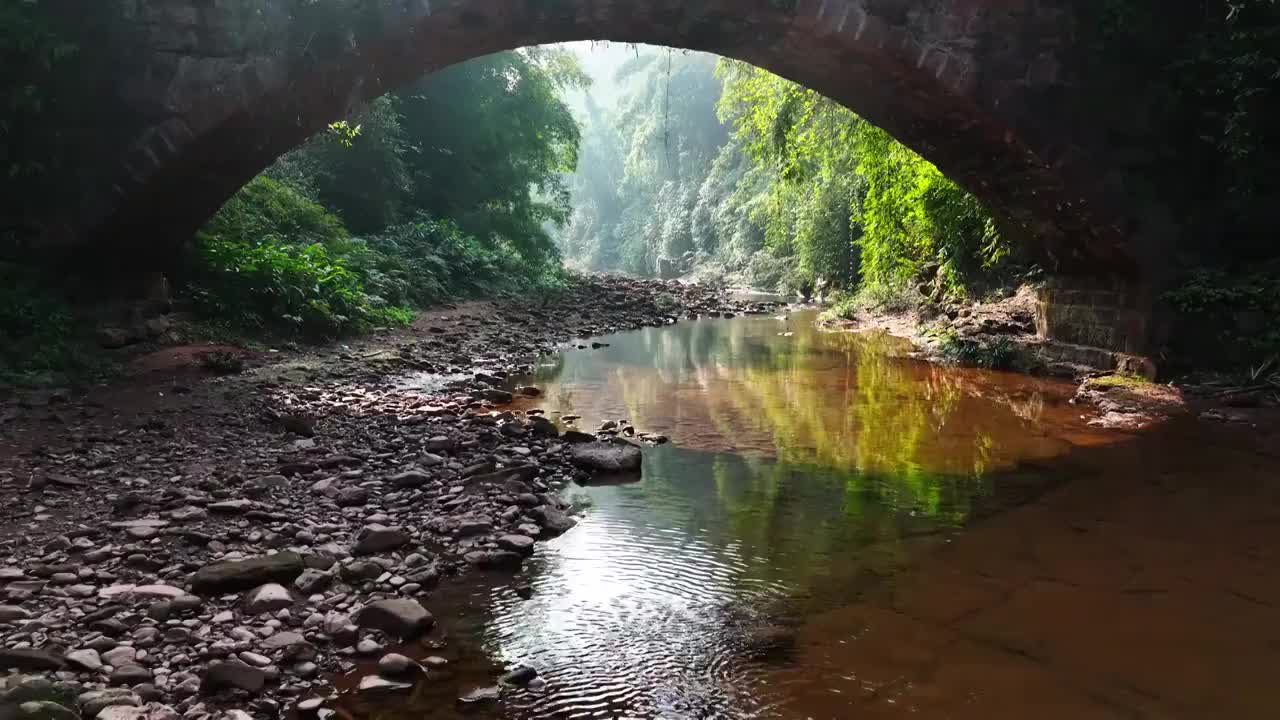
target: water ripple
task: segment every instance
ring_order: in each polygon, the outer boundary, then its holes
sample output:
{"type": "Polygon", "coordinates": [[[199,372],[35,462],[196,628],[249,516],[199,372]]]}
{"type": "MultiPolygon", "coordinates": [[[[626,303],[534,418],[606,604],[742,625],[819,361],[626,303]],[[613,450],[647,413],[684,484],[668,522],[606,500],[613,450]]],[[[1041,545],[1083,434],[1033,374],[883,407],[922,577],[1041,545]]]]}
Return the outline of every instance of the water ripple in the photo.
{"type": "Polygon", "coordinates": [[[938,368],[893,357],[893,349],[853,336],[815,333],[808,318],[786,321],[794,336],[780,337],[778,320],[767,318],[681,325],[611,337],[603,351],[566,351],[532,380],[546,391],[537,402],[551,415],[582,415],[581,427],[626,416],[640,429],[670,434],[674,444],[647,450],[642,483],[586,489],[593,505],[576,529],[539,547],[526,572],[535,594],[523,602],[499,579],[452,604],[471,625],[462,633],[489,658],[536,667],[543,683],[503,693],[502,716],[519,720],[785,718],[801,693],[824,709],[823,717],[846,717],[861,683],[847,668],[847,644],[861,629],[857,616],[812,633],[812,620],[878,586],[910,563],[915,552],[1000,502],[1007,487],[1022,501],[1044,478],[1017,472],[1017,463],[1060,454],[1066,444],[1045,434],[1048,428],[1071,426],[1076,416],[1050,384],[938,368]]]}

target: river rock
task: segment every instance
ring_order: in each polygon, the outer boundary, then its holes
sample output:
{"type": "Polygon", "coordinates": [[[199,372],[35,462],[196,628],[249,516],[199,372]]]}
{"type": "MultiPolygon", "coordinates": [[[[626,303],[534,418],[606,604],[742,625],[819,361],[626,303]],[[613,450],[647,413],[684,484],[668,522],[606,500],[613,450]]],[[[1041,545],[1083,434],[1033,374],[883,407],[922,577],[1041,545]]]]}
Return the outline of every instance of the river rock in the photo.
{"type": "Polygon", "coordinates": [[[372,693],[377,692],[400,691],[408,690],[414,687],[413,683],[393,680],[377,675],[369,675],[362,678],[358,686],[358,691],[372,693]]]}
{"type": "Polygon", "coordinates": [[[134,663],[136,662],[138,649],[132,646],[118,646],[106,651],[102,653],[101,658],[105,663],[116,667],[134,663]]]}
{"type": "Polygon", "coordinates": [[[500,682],[507,685],[522,686],[526,685],[533,681],[538,675],[537,671],[533,668],[526,666],[518,666],[501,677],[500,682]]]}
{"type": "Polygon", "coordinates": [[[104,664],[98,651],[88,648],[68,652],[65,656],[66,662],[73,667],[90,672],[95,672],[103,667],[104,664]]]}
{"type": "Polygon", "coordinates": [[[398,677],[405,676],[420,669],[418,664],[408,657],[397,653],[388,653],[380,659],[378,665],[380,673],[392,677],[398,677]]]}
{"type": "Polygon", "coordinates": [[[527,483],[536,478],[541,470],[537,465],[517,465],[504,469],[471,476],[468,481],[474,485],[502,484],[513,482],[527,483]]]}
{"type": "Polygon", "coordinates": [[[151,682],[152,678],[152,672],[136,664],[125,664],[115,669],[110,676],[110,681],[112,684],[132,686],[138,684],[151,682]]]}
{"type": "Polygon", "coordinates": [[[408,544],[411,540],[410,535],[398,527],[388,527],[378,524],[371,524],[364,527],[358,534],[353,552],[358,555],[368,555],[398,548],[408,544]]]}
{"type": "Polygon", "coordinates": [[[311,595],[322,591],[332,583],[333,577],[330,573],[312,569],[306,569],[294,582],[294,586],[301,592],[306,595],[311,595]]]}
{"type": "Polygon", "coordinates": [[[573,527],[577,522],[562,511],[548,505],[544,505],[530,509],[529,514],[541,528],[543,536],[554,536],[564,533],[573,527]]]}
{"type": "Polygon", "coordinates": [[[289,583],[298,577],[305,569],[302,557],[296,553],[286,552],[236,561],[224,561],[205,566],[194,574],[191,581],[193,591],[199,594],[211,594],[246,590],[268,583],[289,583]]]}
{"type": "Polygon", "coordinates": [[[246,595],[244,602],[244,611],[251,616],[290,607],[294,601],[286,588],[279,584],[271,583],[256,588],[246,595]]]}
{"type": "Polygon", "coordinates": [[[31,613],[23,608],[18,606],[8,605],[0,605],[0,623],[12,623],[17,621],[26,620],[31,617],[31,613]]]}
{"type": "Polygon", "coordinates": [[[402,488],[413,488],[420,487],[430,482],[431,476],[425,472],[418,470],[407,470],[390,477],[389,480],[394,486],[402,488]]]}
{"type": "Polygon", "coordinates": [[[356,615],[355,621],[359,628],[380,630],[390,635],[405,639],[412,639],[430,630],[434,623],[434,617],[418,601],[410,599],[391,599],[373,602],[361,609],[356,615]]]}
{"type": "Polygon", "coordinates": [[[210,504],[207,509],[211,512],[226,514],[239,514],[243,513],[252,507],[253,503],[250,500],[234,500],[210,504]]]}
{"type": "Polygon", "coordinates": [[[384,571],[383,567],[372,561],[354,561],[341,566],[338,571],[339,576],[344,580],[350,582],[356,582],[362,580],[371,580],[380,576],[384,571]]]}
{"type": "Polygon", "coordinates": [[[265,640],[262,645],[264,649],[269,651],[288,648],[289,647],[307,642],[304,636],[299,633],[291,631],[284,631],[275,633],[265,640]]]}
{"type": "Polygon", "coordinates": [[[555,438],[559,436],[559,430],[553,422],[541,416],[531,416],[528,421],[530,428],[536,436],[555,438]]]}
{"type": "Polygon", "coordinates": [[[455,529],[457,534],[461,537],[468,537],[487,534],[493,532],[494,528],[492,520],[486,517],[480,516],[465,516],[456,519],[455,529]]]}
{"type": "Polygon", "coordinates": [[[64,667],[64,660],[56,654],[40,650],[0,648],[0,669],[14,668],[26,671],[58,670],[64,667]]]}
{"type": "Polygon", "coordinates": [[[500,689],[494,685],[489,687],[478,688],[468,692],[459,697],[459,702],[465,705],[475,704],[496,701],[500,696],[500,689]]]}
{"type": "Polygon", "coordinates": [[[80,720],[78,713],[53,701],[41,700],[37,701],[30,701],[21,703],[18,708],[20,714],[17,716],[25,720],[80,720]]]}
{"type": "Polygon", "coordinates": [[[638,473],[642,468],[642,453],[639,447],[626,442],[610,442],[598,441],[590,443],[578,443],[570,446],[570,460],[578,467],[596,472],[611,473],[638,473]]]}
{"type": "Polygon", "coordinates": [[[130,333],[123,329],[116,327],[101,327],[96,330],[95,339],[99,346],[105,349],[115,349],[122,348],[130,344],[132,340],[130,333]]]}
{"type": "Polygon", "coordinates": [[[134,588],[130,594],[134,597],[149,599],[174,599],[188,594],[180,588],[169,585],[159,584],[151,584],[149,585],[141,585],[134,588]]]}
{"type": "Polygon", "coordinates": [[[151,720],[151,715],[145,708],[120,705],[116,705],[105,708],[95,716],[95,720],[151,720]]]}
{"type": "Polygon", "coordinates": [[[187,506],[173,511],[168,514],[170,518],[177,522],[186,523],[201,521],[207,519],[208,513],[204,508],[193,506],[187,506]]]}
{"type": "Polygon", "coordinates": [[[353,507],[366,505],[369,499],[369,493],[366,489],[359,487],[345,487],[337,491],[334,500],[341,507],[353,507]]]}
{"type": "Polygon", "coordinates": [[[499,550],[485,549],[468,552],[464,556],[464,560],[471,565],[482,568],[498,568],[502,567],[515,568],[519,567],[524,559],[521,554],[506,550],[499,550]]]}
{"type": "Polygon", "coordinates": [[[107,707],[134,707],[142,705],[142,700],[139,695],[127,689],[115,688],[87,692],[78,696],[77,701],[81,708],[85,717],[95,717],[107,707]]]}
{"type": "Polygon", "coordinates": [[[533,554],[535,542],[530,536],[509,534],[501,536],[496,543],[503,549],[523,555],[527,556],[533,554]]]}
{"type": "Polygon", "coordinates": [[[204,674],[201,685],[201,690],[206,693],[214,693],[219,690],[233,688],[255,693],[261,691],[265,684],[267,678],[266,673],[262,670],[237,661],[218,661],[210,664],[204,674]]]}

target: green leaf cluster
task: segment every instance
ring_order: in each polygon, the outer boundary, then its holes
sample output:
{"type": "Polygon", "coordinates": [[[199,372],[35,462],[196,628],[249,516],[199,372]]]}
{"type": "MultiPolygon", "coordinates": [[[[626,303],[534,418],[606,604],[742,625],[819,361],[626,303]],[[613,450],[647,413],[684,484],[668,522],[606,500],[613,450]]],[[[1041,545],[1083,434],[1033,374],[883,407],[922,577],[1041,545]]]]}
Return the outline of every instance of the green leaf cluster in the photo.
{"type": "Polygon", "coordinates": [[[388,306],[366,290],[366,277],[348,266],[348,258],[337,249],[348,237],[347,231],[335,217],[290,187],[260,176],[238,193],[197,237],[197,250],[190,269],[188,297],[201,316],[238,328],[295,334],[314,339],[334,337],[397,321],[400,316],[386,313],[388,306]]]}

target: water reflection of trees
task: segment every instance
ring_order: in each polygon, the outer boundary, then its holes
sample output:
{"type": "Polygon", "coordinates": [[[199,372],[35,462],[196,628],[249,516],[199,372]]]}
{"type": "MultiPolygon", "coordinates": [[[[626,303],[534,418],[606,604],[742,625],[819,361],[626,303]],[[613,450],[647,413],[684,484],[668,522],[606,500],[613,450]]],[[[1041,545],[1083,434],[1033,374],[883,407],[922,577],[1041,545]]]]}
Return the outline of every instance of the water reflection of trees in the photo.
{"type": "Polygon", "coordinates": [[[1036,427],[1047,406],[1034,386],[994,374],[941,367],[905,358],[906,344],[886,335],[824,334],[803,320],[785,324],[771,317],[687,324],[617,336],[609,348],[564,354],[560,364],[542,369],[549,403],[568,413],[574,402],[626,413],[640,428],[669,432],[678,446],[649,453],[646,482],[625,492],[645,495],[644,506],[664,525],[720,536],[720,542],[750,548],[754,577],[812,588],[838,576],[841,586],[888,573],[905,560],[906,545],[938,528],[963,524],[996,491],[993,473],[1046,453],[1036,427]]]}
{"type": "Polygon", "coordinates": [[[824,334],[808,325],[794,325],[795,336],[782,338],[766,331],[782,325],[771,319],[728,323],[698,323],[649,331],[616,351],[605,382],[620,391],[639,422],[658,423],[673,410],[701,415],[725,443],[721,449],[762,450],[783,460],[865,471],[910,471],[915,468],[982,474],[1000,435],[996,426],[1034,422],[1037,410],[1034,398],[1016,415],[1003,408],[989,407],[965,429],[950,427],[963,398],[981,397],[985,391],[966,373],[901,358],[903,341],[884,335],[824,334]],[[760,443],[762,433],[770,442],[760,443]]]}

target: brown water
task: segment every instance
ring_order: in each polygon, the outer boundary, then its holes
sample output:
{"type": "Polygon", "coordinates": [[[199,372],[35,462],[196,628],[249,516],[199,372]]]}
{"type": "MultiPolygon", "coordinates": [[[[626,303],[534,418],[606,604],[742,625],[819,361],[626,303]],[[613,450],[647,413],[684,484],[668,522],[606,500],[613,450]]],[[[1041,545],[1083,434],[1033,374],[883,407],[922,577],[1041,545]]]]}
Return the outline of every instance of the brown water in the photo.
{"type": "MultiPolygon", "coordinates": [[[[945,368],[909,359],[904,343],[886,336],[819,332],[810,312],[788,316],[706,320],[606,337],[607,349],[563,351],[531,378],[546,394],[528,407],[581,416],[579,428],[625,417],[642,431],[666,434],[673,443],[647,450],[642,483],[574,490],[591,503],[578,528],[540,547],[526,570],[536,594],[525,602],[510,592],[508,578],[491,574],[443,590],[428,602],[448,630],[456,664],[473,685],[492,683],[495,663],[535,666],[542,679],[531,689],[508,688],[482,715],[506,718],[828,718],[877,717],[982,718],[1277,717],[1280,700],[1269,679],[1280,657],[1280,580],[1269,561],[1279,514],[1267,456],[1220,441],[1217,464],[1184,453],[1188,443],[1207,445],[1214,432],[1197,426],[1161,431],[1160,440],[1092,430],[1069,399],[1073,386],[1010,374],[945,368]],[[1227,499],[1205,506],[1207,470],[1225,462],[1236,472],[1227,499]],[[1187,544],[1198,531],[1230,551],[1187,544]],[[1246,583],[1234,595],[1220,585],[1246,583]]],[[[357,704],[360,716],[452,717],[452,699],[420,691],[416,698],[357,704]]]]}

